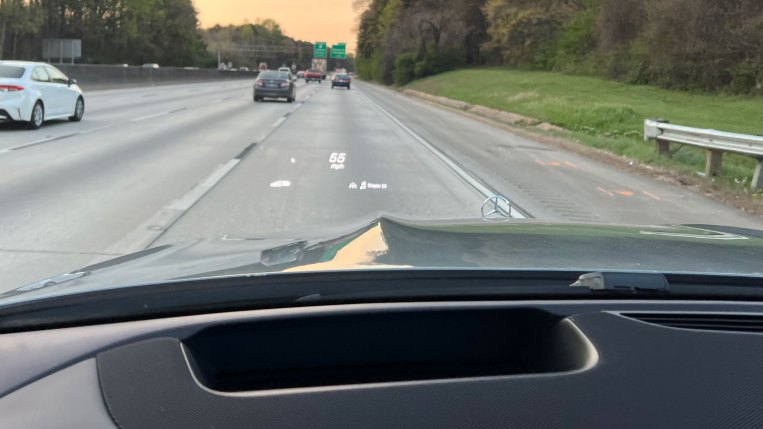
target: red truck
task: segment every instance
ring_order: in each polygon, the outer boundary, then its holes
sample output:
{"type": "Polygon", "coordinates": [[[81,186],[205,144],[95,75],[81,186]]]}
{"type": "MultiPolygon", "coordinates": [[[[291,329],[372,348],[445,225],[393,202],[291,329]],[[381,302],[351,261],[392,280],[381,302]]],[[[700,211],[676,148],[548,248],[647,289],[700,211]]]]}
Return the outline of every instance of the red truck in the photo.
{"type": "Polygon", "coordinates": [[[323,73],[319,70],[313,69],[309,69],[304,73],[304,77],[307,84],[308,83],[312,81],[318,81],[316,82],[322,83],[323,77],[323,73]]]}

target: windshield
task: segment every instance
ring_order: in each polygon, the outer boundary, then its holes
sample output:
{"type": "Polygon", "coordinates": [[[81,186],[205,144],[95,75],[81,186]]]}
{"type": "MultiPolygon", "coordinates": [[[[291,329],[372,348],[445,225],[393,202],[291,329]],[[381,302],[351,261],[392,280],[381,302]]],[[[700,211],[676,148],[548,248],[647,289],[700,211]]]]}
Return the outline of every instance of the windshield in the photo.
{"type": "Polygon", "coordinates": [[[0,294],[20,288],[62,294],[188,278],[305,271],[423,269],[625,270],[761,276],[763,272],[763,2],[754,1],[679,0],[339,0],[323,4],[312,1],[144,0],[138,2],[0,1],[0,294]]]}
{"type": "Polygon", "coordinates": [[[23,67],[19,67],[0,65],[0,78],[6,78],[17,79],[22,77],[24,73],[25,69],[23,67]]]}
{"type": "Polygon", "coordinates": [[[267,72],[262,72],[260,75],[260,79],[278,79],[283,80],[288,79],[289,75],[288,73],[280,71],[278,72],[265,71],[267,72]]]}

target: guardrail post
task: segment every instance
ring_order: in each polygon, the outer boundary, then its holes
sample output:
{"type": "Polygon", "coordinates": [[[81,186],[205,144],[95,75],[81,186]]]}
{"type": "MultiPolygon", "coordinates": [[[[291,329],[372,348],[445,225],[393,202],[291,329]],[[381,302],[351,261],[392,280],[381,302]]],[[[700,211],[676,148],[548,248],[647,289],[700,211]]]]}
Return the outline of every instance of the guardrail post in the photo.
{"type": "Polygon", "coordinates": [[[721,151],[709,149],[707,153],[706,170],[705,172],[707,177],[716,176],[720,175],[721,171],[723,152],[721,151]]]}
{"type": "Polygon", "coordinates": [[[763,189],[763,159],[757,159],[758,163],[754,172],[751,185],[753,189],[763,189]]]}
{"type": "Polygon", "coordinates": [[[657,118],[658,119],[647,119],[644,123],[644,140],[647,141],[651,139],[656,140],[658,155],[670,157],[671,155],[669,148],[669,142],[658,138],[663,133],[659,128],[659,124],[664,123],[670,123],[666,120],[657,118]]]}

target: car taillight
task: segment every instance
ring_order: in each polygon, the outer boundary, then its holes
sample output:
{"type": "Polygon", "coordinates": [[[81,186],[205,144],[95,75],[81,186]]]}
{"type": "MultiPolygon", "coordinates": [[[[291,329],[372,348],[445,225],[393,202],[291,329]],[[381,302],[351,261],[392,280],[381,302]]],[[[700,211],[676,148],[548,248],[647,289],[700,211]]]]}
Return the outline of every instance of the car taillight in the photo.
{"type": "Polygon", "coordinates": [[[285,88],[289,87],[289,83],[287,82],[283,82],[279,84],[281,88],[285,88]]]}
{"type": "Polygon", "coordinates": [[[264,85],[262,81],[256,81],[256,86],[261,87],[265,86],[264,85]]]}
{"type": "Polygon", "coordinates": [[[0,85],[0,91],[5,92],[15,92],[24,90],[24,87],[15,85],[0,85]]]}

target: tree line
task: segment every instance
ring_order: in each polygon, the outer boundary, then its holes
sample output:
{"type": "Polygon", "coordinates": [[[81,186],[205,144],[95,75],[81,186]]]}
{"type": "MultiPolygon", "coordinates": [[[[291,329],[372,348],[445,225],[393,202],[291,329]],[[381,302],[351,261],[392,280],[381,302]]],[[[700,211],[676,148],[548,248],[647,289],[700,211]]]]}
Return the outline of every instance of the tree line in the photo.
{"type": "Polygon", "coordinates": [[[221,62],[226,63],[233,63],[233,67],[241,67],[256,68],[262,62],[267,63],[270,68],[295,65],[300,69],[306,69],[310,65],[313,49],[312,43],[296,40],[285,35],[277,22],[271,19],[265,19],[252,23],[246,22],[242,25],[215,26],[201,31],[202,37],[210,52],[216,55],[219,51],[221,62]]]}
{"type": "Polygon", "coordinates": [[[312,44],[295,40],[285,35],[277,22],[267,19],[241,25],[217,26],[200,30],[196,12],[191,0],[0,0],[0,59],[42,60],[42,40],[47,38],[81,39],[83,57],[76,62],[98,64],[133,64],[158,63],[164,66],[184,66],[213,67],[217,65],[218,51],[223,62],[232,62],[234,67],[247,66],[253,69],[262,61],[273,67],[295,63],[303,68],[308,67],[312,52],[312,44]]]}
{"type": "Polygon", "coordinates": [[[137,64],[154,62],[171,65],[193,65],[211,58],[197,30],[198,24],[196,13],[191,0],[0,0],[0,59],[41,59],[42,38],[82,39],[83,52],[82,62],[93,63],[126,63],[137,64]]]}
{"type": "Polygon", "coordinates": [[[413,79],[468,65],[496,65],[527,69],[558,71],[604,77],[632,83],[686,89],[719,90],[742,93],[763,92],[763,1],[758,0],[356,0],[356,5],[362,10],[358,30],[358,70],[364,77],[387,83],[403,84],[413,79]]]}

